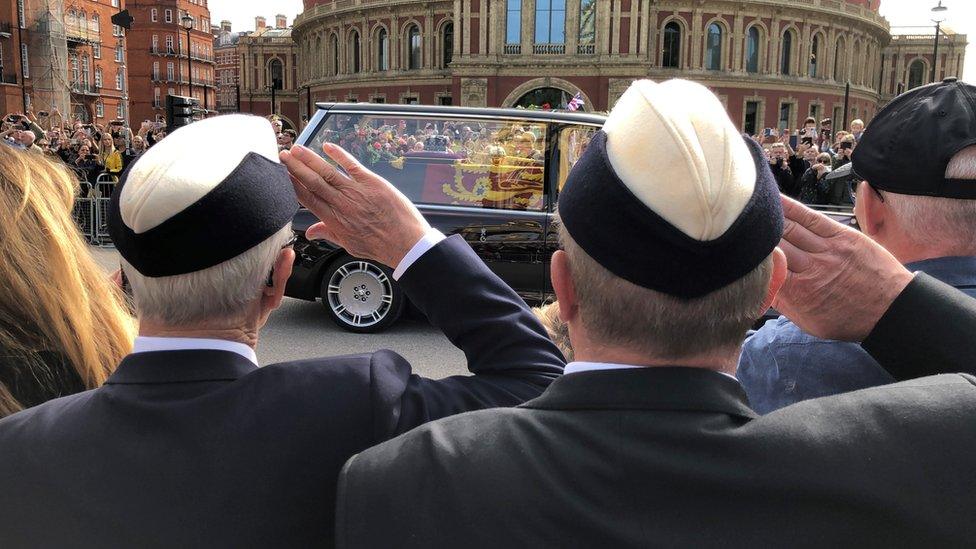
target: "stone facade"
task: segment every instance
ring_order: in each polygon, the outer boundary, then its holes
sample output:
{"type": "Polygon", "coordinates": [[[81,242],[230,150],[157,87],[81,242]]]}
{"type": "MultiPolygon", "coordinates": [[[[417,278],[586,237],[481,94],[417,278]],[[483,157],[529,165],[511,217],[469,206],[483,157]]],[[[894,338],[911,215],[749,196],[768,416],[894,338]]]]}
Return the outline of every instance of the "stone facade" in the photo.
{"type": "MultiPolygon", "coordinates": [[[[757,132],[765,127],[796,128],[807,117],[844,119],[846,84],[851,83],[847,119],[861,118],[868,121],[908,77],[913,56],[932,62],[921,39],[892,37],[887,21],[878,14],[879,0],[643,0],[565,0],[565,11],[544,0],[435,0],[419,1],[305,0],[305,12],[296,19],[293,35],[299,55],[299,88],[308,90],[313,101],[370,101],[500,107],[539,105],[560,108],[574,95],[583,99],[587,111],[607,111],[635,78],[688,78],[705,84],[721,98],[733,120],[745,130],[757,132]]],[[[940,75],[961,72],[966,37],[948,35],[940,59],[940,75]]]]}
{"type": "Polygon", "coordinates": [[[299,111],[299,85],[297,47],[284,15],[278,15],[274,26],[269,26],[263,17],[256,17],[256,30],[239,38],[236,48],[239,70],[240,104],[239,111],[263,116],[275,115],[281,118],[285,128],[299,129],[302,125],[302,115],[299,111]],[[272,94],[271,86],[276,79],[281,86],[272,94]]]}

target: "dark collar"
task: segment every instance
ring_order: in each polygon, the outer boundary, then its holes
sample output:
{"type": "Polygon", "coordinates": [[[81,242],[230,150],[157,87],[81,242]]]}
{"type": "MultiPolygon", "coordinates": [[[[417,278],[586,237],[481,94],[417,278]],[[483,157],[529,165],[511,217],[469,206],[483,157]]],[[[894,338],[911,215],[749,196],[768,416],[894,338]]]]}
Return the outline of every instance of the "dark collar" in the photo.
{"type": "Polygon", "coordinates": [[[553,382],[542,396],[525,403],[522,407],[540,409],[581,409],[594,410],[625,409],[703,411],[718,412],[750,418],[759,417],[750,407],[744,390],[737,381],[719,373],[705,369],[684,367],[650,367],[646,368],[582,372],[566,375],[553,382]]]}
{"type": "Polygon", "coordinates": [[[126,356],[117,369],[107,380],[105,384],[156,384],[210,381],[232,381],[256,370],[257,366],[245,358],[233,352],[216,350],[180,350],[137,353],[126,356]]]}

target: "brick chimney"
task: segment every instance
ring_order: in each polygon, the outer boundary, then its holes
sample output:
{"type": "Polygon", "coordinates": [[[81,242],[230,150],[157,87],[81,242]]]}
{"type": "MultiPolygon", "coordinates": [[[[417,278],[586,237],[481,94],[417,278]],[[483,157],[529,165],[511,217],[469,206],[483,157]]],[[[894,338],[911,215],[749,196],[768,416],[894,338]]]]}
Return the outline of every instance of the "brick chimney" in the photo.
{"type": "Polygon", "coordinates": [[[283,29],[287,28],[287,17],[281,14],[277,14],[275,18],[275,28],[279,29],[283,29]]]}
{"type": "Polygon", "coordinates": [[[262,16],[257,16],[255,19],[255,30],[258,31],[262,30],[266,28],[266,18],[262,16]]]}
{"type": "Polygon", "coordinates": [[[222,20],[220,23],[220,28],[222,32],[228,32],[228,33],[232,32],[232,25],[231,21],[226,20],[222,20]]]}

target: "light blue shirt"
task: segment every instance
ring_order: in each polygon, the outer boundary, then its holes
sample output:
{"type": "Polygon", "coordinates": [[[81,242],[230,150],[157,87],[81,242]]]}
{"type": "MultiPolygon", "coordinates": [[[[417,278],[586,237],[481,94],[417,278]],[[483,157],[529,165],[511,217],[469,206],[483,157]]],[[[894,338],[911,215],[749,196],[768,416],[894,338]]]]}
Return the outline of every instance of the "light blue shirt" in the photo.
{"type": "MultiPolygon", "coordinates": [[[[801,401],[892,383],[895,379],[875,361],[859,344],[819,339],[804,332],[785,316],[767,322],[761,329],[749,335],[744,344],[738,366],[737,376],[746,391],[751,405],[756,412],[764,414],[801,401]]],[[[976,257],[946,257],[921,261],[905,265],[912,272],[921,271],[976,298],[976,257]]]]}

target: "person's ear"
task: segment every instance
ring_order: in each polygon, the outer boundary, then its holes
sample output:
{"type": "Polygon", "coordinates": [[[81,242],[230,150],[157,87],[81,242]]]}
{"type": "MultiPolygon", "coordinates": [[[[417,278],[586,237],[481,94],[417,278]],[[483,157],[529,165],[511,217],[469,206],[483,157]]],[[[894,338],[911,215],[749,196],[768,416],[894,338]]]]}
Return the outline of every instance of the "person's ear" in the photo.
{"type": "Polygon", "coordinates": [[[273,270],[270,277],[271,285],[265,285],[262,290],[261,302],[262,308],[262,325],[267,319],[271,312],[279,307],[283,299],[286,285],[291,274],[295,257],[294,249],[286,248],[280,251],[273,266],[273,270]]]}
{"type": "Polygon", "coordinates": [[[885,229],[887,209],[882,199],[876,190],[871,187],[867,181],[862,181],[858,187],[855,212],[859,226],[862,232],[868,236],[873,237],[879,234],[885,229]]]}
{"type": "Polygon", "coordinates": [[[772,252],[772,270],[766,296],[762,304],[760,311],[760,315],[764,314],[771,306],[776,297],[786,280],[788,273],[788,268],[787,259],[784,252],[778,247],[772,252]]]}
{"type": "Polygon", "coordinates": [[[559,306],[559,318],[566,324],[576,321],[579,315],[579,305],[568,257],[565,251],[559,250],[553,254],[551,261],[551,281],[559,306]]]}

